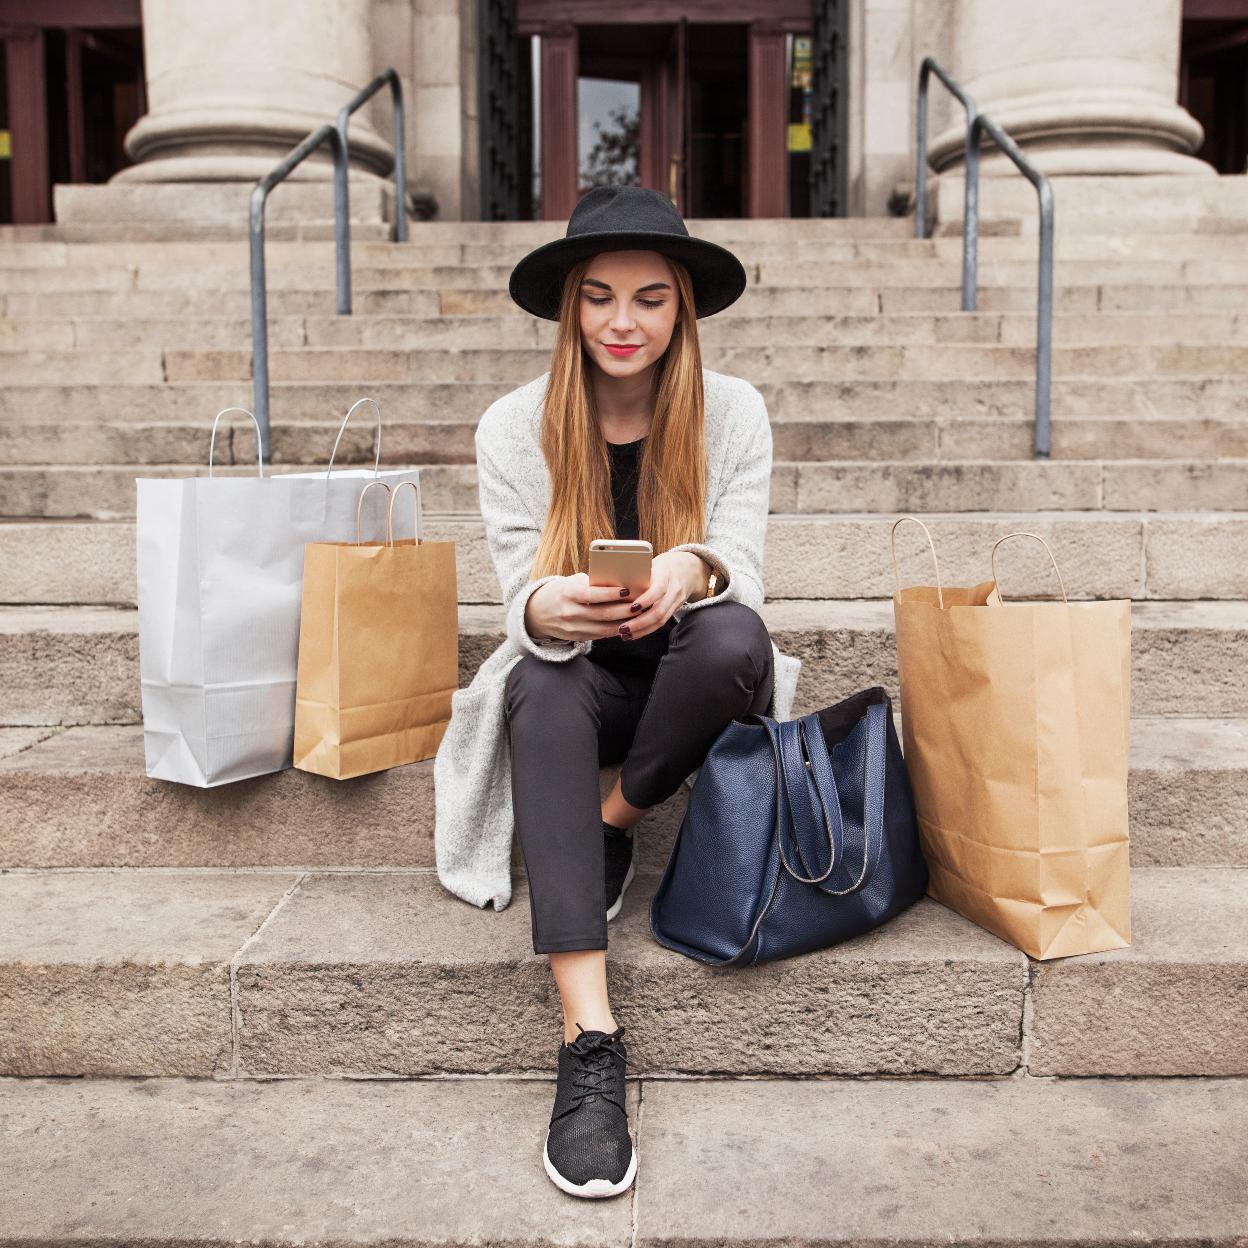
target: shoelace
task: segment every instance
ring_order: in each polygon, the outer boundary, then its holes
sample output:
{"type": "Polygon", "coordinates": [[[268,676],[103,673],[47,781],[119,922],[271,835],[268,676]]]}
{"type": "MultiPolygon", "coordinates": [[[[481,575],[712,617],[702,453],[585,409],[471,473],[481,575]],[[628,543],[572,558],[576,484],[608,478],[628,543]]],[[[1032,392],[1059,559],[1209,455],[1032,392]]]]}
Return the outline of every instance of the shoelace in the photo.
{"type": "Polygon", "coordinates": [[[585,1029],[578,1023],[578,1027],[582,1034],[571,1048],[576,1060],[573,1068],[572,1083],[576,1093],[572,1107],[579,1107],[589,1095],[601,1095],[617,1104],[613,1097],[607,1095],[615,1061],[620,1062],[626,1066],[628,1062],[615,1044],[625,1032],[621,1027],[609,1035],[604,1034],[584,1041],[585,1029]]]}

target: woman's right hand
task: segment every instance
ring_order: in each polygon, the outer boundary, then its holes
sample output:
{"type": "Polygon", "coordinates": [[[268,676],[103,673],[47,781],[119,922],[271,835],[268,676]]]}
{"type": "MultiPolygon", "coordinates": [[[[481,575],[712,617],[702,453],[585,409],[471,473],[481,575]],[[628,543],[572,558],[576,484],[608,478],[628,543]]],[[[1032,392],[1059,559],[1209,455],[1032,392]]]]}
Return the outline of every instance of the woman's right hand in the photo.
{"type": "Polygon", "coordinates": [[[576,642],[618,636],[619,624],[634,617],[628,608],[633,595],[628,589],[615,586],[591,586],[586,572],[581,572],[570,576],[556,577],[546,582],[530,595],[525,609],[525,627],[531,637],[543,637],[576,642]]]}

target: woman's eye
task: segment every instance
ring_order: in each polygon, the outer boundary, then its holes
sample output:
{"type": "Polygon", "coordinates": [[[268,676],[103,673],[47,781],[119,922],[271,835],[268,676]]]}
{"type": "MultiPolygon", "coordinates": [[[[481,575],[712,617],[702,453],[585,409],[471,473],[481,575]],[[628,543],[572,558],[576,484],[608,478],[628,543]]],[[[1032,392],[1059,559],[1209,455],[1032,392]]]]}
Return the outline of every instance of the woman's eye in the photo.
{"type": "MultiPolygon", "coordinates": [[[[590,296],[585,296],[592,305],[600,306],[608,303],[612,300],[608,297],[597,298],[590,296]]],[[[644,300],[639,300],[642,306],[653,309],[663,306],[663,300],[654,301],[644,300]]]]}

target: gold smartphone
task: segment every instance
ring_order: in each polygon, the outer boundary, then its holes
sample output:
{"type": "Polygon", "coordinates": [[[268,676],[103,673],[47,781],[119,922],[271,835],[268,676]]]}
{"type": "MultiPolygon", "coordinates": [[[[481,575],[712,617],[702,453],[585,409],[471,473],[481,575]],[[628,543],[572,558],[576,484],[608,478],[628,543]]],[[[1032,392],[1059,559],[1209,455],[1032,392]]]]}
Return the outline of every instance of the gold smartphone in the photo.
{"type": "Polygon", "coordinates": [[[650,584],[653,547],[649,541],[624,539],[594,539],[590,544],[588,562],[588,581],[593,586],[627,586],[633,597],[645,590],[650,584]]]}

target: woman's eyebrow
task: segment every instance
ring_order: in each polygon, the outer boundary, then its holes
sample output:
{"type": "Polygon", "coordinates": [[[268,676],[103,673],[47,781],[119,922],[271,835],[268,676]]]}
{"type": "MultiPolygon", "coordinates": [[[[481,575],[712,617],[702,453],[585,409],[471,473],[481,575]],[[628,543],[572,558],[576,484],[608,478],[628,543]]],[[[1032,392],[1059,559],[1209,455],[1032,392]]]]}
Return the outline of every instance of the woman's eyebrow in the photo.
{"type": "MultiPolygon", "coordinates": [[[[665,282],[656,282],[639,288],[636,293],[641,293],[660,290],[672,290],[671,285],[665,282]]],[[[597,287],[609,291],[613,290],[610,285],[598,279],[588,278],[584,278],[582,284],[597,287]]]]}

